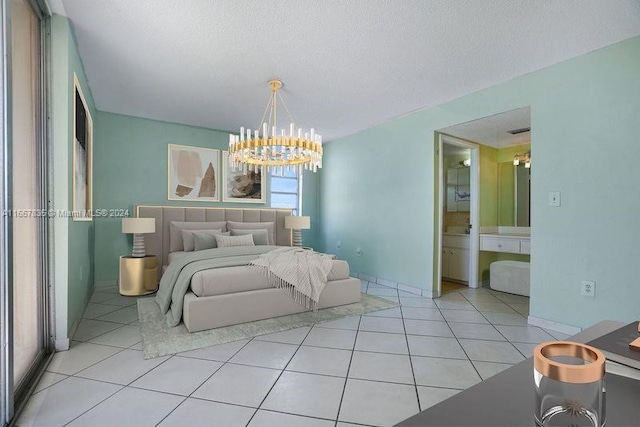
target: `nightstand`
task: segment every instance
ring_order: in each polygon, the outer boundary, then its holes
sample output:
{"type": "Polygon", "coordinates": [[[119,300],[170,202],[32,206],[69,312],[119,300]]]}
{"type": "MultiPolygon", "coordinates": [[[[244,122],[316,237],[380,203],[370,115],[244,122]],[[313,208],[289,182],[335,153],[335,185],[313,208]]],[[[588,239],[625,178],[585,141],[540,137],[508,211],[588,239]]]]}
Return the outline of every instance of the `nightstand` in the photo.
{"type": "Polygon", "coordinates": [[[149,294],[157,291],[158,286],[157,269],[157,257],[152,255],[143,257],[121,256],[119,260],[119,294],[127,296],[137,296],[149,294]]]}

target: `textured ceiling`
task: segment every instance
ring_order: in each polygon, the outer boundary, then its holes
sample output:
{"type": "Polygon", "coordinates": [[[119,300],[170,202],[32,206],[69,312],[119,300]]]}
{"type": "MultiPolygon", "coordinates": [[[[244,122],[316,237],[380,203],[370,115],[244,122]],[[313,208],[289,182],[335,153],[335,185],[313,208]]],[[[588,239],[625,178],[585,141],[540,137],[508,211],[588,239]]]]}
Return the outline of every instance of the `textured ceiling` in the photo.
{"type": "Polygon", "coordinates": [[[315,127],[327,140],[353,133],[416,109],[435,105],[640,34],[640,3],[636,0],[420,0],[269,0],[63,0],[58,6],[71,20],[89,83],[99,110],[224,130],[236,130],[241,126],[257,126],[270,93],[266,81],[275,77],[284,81],[283,95],[299,127],[315,127]]]}

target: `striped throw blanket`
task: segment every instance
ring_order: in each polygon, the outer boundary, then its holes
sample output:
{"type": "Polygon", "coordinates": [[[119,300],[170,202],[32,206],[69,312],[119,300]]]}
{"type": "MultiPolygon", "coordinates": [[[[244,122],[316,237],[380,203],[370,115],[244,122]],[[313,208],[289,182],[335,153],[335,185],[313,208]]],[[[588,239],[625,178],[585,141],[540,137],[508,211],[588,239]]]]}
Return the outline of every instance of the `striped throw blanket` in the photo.
{"type": "Polygon", "coordinates": [[[261,274],[265,275],[272,286],[283,290],[298,303],[309,309],[317,310],[319,298],[327,282],[327,278],[332,266],[333,255],[329,255],[293,247],[284,247],[267,252],[250,262],[261,274]]]}

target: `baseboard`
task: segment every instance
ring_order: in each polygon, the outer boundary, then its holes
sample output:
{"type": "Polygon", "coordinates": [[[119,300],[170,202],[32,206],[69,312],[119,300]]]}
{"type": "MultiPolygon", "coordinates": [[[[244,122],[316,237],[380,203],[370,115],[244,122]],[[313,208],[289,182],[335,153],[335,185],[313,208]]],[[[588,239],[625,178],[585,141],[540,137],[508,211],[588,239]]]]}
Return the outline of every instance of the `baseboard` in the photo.
{"type": "Polygon", "coordinates": [[[69,350],[70,346],[70,340],[71,339],[67,338],[66,339],[56,340],[54,342],[55,350],[58,351],[65,351],[69,350]]]}
{"type": "Polygon", "coordinates": [[[359,278],[368,282],[376,283],[376,279],[377,278],[360,273],[358,276],[359,278]]]}
{"type": "Polygon", "coordinates": [[[536,317],[529,315],[528,318],[528,324],[539,327],[559,332],[566,334],[573,335],[578,333],[582,331],[582,328],[577,327],[549,320],[536,317]]]}
{"type": "Polygon", "coordinates": [[[368,282],[395,289],[414,294],[418,296],[423,296],[429,298],[433,298],[433,291],[413,286],[403,284],[399,283],[389,280],[370,276],[360,273],[357,277],[368,282]]]}

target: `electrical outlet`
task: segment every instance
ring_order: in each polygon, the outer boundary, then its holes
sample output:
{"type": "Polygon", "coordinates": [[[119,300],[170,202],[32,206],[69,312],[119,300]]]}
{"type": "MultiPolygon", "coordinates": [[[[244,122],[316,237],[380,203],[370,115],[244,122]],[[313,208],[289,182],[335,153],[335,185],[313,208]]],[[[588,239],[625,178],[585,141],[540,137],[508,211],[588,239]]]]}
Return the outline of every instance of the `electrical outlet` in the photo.
{"type": "Polygon", "coordinates": [[[362,256],[362,254],[363,252],[361,247],[357,247],[356,250],[356,255],[358,256],[362,256]]]}
{"type": "Polygon", "coordinates": [[[589,297],[595,297],[595,289],[596,283],[593,281],[582,281],[581,290],[581,295],[589,297]]]}
{"type": "Polygon", "coordinates": [[[553,191],[555,192],[549,192],[549,196],[548,205],[552,207],[560,207],[561,205],[561,193],[557,191],[553,191]]]}

